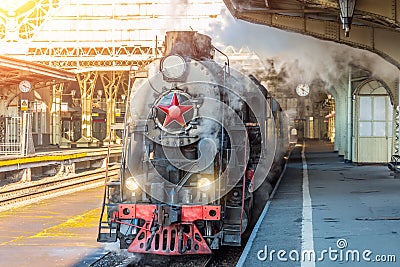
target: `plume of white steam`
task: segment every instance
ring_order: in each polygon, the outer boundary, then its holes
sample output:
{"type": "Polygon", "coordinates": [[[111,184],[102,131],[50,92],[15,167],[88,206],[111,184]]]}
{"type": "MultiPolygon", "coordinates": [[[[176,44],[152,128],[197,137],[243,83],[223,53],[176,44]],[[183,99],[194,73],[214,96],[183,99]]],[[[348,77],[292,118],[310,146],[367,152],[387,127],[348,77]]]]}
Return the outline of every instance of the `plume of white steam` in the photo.
{"type": "Polygon", "coordinates": [[[376,78],[393,80],[399,76],[399,71],[396,67],[377,55],[368,51],[354,48],[345,45],[332,42],[319,40],[314,38],[296,33],[287,32],[269,27],[250,23],[233,18],[227,9],[221,10],[221,19],[218,23],[214,23],[207,34],[211,35],[214,43],[218,46],[224,47],[230,45],[238,48],[247,46],[254,51],[260,58],[265,59],[275,58],[275,67],[279,73],[284,68],[288,74],[286,82],[291,84],[300,83],[309,83],[317,79],[323,80],[327,87],[335,85],[351,64],[369,70],[376,78]]]}
{"type": "Polygon", "coordinates": [[[192,30],[202,32],[209,28],[211,23],[216,20],[215,15],[219,13],[219,9],[224,7],[223,3],[218,1],[181,0],[162,0],[164,1],[155,2],[156,9],[159,5],[160,8],[165,7],[165,10],[156,10],[153,12],[160,17],[157,18],[159,30],[158,35],[163,36],[167,31],[180,30],[185,30],[189,31],[192,30]]]}
{"type": "Polygon", "coordinates": [[[108,251],[120,252],[121,251],[119,242],[116,242],[112,243],[106,243],[104,247],[105,250],[108,251]]]}

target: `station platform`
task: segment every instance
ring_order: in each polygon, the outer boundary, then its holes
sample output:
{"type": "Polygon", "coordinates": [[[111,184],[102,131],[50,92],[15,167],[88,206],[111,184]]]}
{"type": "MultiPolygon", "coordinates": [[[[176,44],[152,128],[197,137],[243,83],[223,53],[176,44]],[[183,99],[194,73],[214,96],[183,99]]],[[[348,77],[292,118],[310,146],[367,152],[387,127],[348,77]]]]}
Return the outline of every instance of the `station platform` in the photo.
{"type": "MultiPolygon", "coordinates": [[[[62,160],[85,157],[86,156],[91,156],[102,155],[107,154],[108,149],[107,147],[91,148],[82,148],[64,149],[60,149],[56,147],[52,147],[42,147],[36,150],[37,151],[33,154],[23,156],[17,155],[0,155],[0,166],[4,166],[16,164],[20,164],[36,162],[43,161],[62,160]]],[[[112,145],[111,148],[111,153],[121,153],[121,145],[112,145]]]]}
{"type": "MultiPolygon", "coordinates": [[[[0,155],[0,186],[16,182],[22,182],[34,180],[34,179],[48,176],[73,174],[77,171],[86,170],[93,168],[98,168],[104,166],[108,151],[108,147],[92,148],[84,148],[62,149],[55,147],[42,147],[33,154],[24,156],[14,155],[0,155]]],[[[120,162],[122,147],[121,145],[112,145],[110,148],[110,152],[109,163],[115,164],[120,162]]]]}
{"type": "Polygon", "coordinates": [[[287,266],[399,266],[400,258],[400,179],[394,179],[386,166],[380,165],[357,166],[344,163],[342,158],[335,153],[331,144],[320,141],[308,141],[302,145],[298,144],[291,154],[286,169],[272,198],[267,203],[251,235],[237,266],[272,266],[276,267],[287,266]]]}
{"type": "Polygon", "coordinates": [[[92,262],[101,255],[104,245],[96,241],[104,188],[98,187],[91,189],[49,199],[29,205],[0,213],[0,261],[2,266],[36,267],[41,266],[64,267],[78,267],[89,266],[88,262],[92,262]]]}

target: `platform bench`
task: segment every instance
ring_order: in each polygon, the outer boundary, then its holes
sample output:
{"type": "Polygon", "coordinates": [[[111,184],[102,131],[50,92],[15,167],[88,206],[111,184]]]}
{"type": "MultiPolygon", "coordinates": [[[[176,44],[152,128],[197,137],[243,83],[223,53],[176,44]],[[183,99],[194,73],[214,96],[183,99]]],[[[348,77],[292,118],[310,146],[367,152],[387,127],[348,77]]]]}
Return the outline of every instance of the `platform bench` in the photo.
{"type": "Polygon", "coordinates": [[[399,175],[400,177],[400,155],[393,155],[391,156],[391,160],[388,164],[388,166],[389,170],[393,172],[396,179],[399,175]]]}

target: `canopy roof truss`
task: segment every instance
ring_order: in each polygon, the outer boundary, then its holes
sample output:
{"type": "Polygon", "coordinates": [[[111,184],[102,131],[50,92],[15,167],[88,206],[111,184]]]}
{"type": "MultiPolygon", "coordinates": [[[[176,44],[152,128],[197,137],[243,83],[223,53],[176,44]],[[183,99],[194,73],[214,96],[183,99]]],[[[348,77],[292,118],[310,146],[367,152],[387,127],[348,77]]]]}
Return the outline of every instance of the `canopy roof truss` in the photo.
{"type": "Polygon", "coordinates": [[[294,0],[253,0],[249,1],[245,0],[223,0],[234,17],[251,22],[265,25],[285,30],[297,32],[323,39],[346,44],[355,47],[369,50],[380,55],[393,64],[400,68],[400,49],[397,48],[400,41],[400,0],[382,0],[378,1],[362,0],[352,0],[356,3],[349,37],[345,36],[345,32],[342,28],[342,23],[340,17],[340,10],[339,1],[333,0],[306,0],[302,1],[294,0]]]}
{"type": "Polygon", "coordinates": [[[132,1],[126,0],[115,1],[111,0],[94,1],[90,0],[31,0],[11,13],[0,9],[0,54],[5,54],[22,59],[37,62],[64,69],[70,69],[76,72],[95,71],[113,71],[128,70],[131,65],[141,66],[162,54],[164,34],[167,30],[194,30],[203,31],[208,28],[210,20],[217,18],[220,13],[222,0],[213,1],[201,0],[189,0],[178,5],[174,4],[169,0],[153,1],[136,0],[132,1]]]}

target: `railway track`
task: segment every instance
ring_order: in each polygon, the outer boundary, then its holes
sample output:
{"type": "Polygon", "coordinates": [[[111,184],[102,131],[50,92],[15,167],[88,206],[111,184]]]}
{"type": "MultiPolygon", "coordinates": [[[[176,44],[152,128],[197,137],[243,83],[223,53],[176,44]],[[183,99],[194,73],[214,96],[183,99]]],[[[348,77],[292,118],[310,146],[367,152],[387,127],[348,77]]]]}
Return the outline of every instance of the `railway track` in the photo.
{"type": "Polygon", "coordinates": [[[138,256],[134,256],[133,254],[117,252],[108,252],[101,257],[97,260],[88,266],[95,267],[141,267],[162,266],[166,266],[173,267],[182,266],[205,267],[209,267],[212,260],[214,258],[213,255],[196,255],[176,257],[164,257],[160,258],[156,256],[152,255],[147,255],[148,257],[142,255],[138,256]]]}
{"type": "MultiPolygon", "coordinates": [[[[0,212],[11,208],[29,204],[48,198],[66,194],[86,189],[104,185],[105,173],[105,169],[103,168],[64,177],[48,177],[37,181],[14,184],[0,188],[0,212]]],[[[113,178],[118,175],[119,167],[117,166],[113,166],[109,168],[109,177],[113,178]]]]}
{"type": "Polygon", "coordinates": [[[160,256],[148,254],[146,255],[137,255],[129,253],[125,251],[118,251],[108,252],[98,259],[90,264],[91,267],[149,267],[158,266],[181,267],[228,267],[235,266],[239,258],[242,251],[242,247],[225,247],[211,255],[185,255],[176,257],[160,256]]]}

